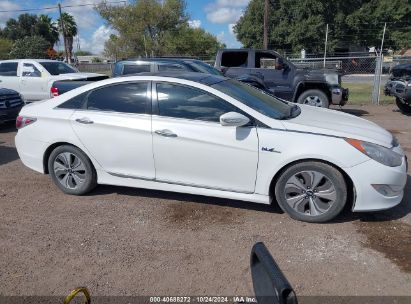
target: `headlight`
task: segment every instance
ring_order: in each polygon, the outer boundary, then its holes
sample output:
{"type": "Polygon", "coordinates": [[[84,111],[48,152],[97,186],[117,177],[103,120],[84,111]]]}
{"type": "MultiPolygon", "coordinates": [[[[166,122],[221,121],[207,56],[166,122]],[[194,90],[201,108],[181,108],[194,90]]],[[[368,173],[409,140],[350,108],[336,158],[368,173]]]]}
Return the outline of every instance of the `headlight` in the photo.
{"type": "Polygon", "coordinates": [[[379,145],[350,138],[345,138],[346,142],[353,146],[358,150],[371,158],[376,161],[387,166],[394,167],[400,166],[402,163],[402,155],[399,154],[389,149],[379,145]]]}

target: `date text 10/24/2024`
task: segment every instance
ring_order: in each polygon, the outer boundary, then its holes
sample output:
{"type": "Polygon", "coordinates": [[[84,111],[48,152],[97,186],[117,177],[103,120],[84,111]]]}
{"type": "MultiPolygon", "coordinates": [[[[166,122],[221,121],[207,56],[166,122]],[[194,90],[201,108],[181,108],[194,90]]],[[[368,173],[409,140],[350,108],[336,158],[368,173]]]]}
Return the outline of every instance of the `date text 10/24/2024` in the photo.
{"type": "Polygon", "coordinates": [[[257,303],[256,297],[242,296],[230,296],[232,297],[224,296],[160,296],[156,297],[150,297],[150,303],[257,303]]]}

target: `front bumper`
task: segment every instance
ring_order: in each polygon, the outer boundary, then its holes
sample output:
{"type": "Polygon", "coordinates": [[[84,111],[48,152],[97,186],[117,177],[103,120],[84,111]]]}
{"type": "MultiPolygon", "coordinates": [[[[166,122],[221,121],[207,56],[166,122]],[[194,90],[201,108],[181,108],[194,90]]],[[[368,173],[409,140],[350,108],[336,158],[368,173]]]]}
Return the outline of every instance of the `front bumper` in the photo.
{"type": "Polygon", "coordinates": [[[22,107],[23,106],[19,106],[19,107],[12,108],[0,109],[0,123],[8,122],[11,121],[15,121],[22,107]]]}
{"type": "Polygon", "coordinates": [[[349,96],[349,89],[338,87],[335,87],[331,88],[331,103],[335,105],[338,105],[343,106],[347,103],[349,96]]]}
{"type": "Polygon", "coordinates": [[[411,104],[411,82],[403,80],[391,80],[386,83],[386,84],[384,88],[384,94],[388,96],[393,96],[399,98],[403,101],[408,104],[411,104]]]}
{"type": "Polygon", "coordinates": [[[353,208],[353,212],[371,211],[382,210],[391,208],[399,204],[402,200],[404,194],[404,190],[407,180],[407,160],[404,155],[402,165],[398,167],[389,167],[381,164],[373,160],[369,160],[356,166],[346,169],[347,174],[351,177],[356,191],[356,199],[353,208]],[[387,185],[394,186],[401,189],[396,196],[384,196],[371,185],[387,185]]]}

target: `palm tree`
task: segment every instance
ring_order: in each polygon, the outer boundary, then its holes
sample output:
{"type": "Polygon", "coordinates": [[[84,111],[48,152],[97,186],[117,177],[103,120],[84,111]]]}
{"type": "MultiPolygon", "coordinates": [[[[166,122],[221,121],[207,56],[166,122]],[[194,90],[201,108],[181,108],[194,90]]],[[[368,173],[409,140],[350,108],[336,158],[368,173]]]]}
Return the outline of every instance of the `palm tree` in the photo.
{"type": "Polygon", "coordinates": [[[75,21],[73,16],[65,12],[61,14],[61,18],[58,19],[59,29],[63,36],[67,50],[65,50],[65,55],[68,62],[71,63],[72,54],[73,48],[73,42],[74,38],[77,34],[77,25],[75,21]]]}
{"type": "Polygon", "coordinates": [[[53,22],[51,18],[47,15],[46,15],[41,14],[38,18],[38,23],[37,25],[39,34],[45,38],[50,44],[50,48],[53,48],[54,44],[59,40],[59,36],[58,27],[57,27],[55,22],[53,22]]]}

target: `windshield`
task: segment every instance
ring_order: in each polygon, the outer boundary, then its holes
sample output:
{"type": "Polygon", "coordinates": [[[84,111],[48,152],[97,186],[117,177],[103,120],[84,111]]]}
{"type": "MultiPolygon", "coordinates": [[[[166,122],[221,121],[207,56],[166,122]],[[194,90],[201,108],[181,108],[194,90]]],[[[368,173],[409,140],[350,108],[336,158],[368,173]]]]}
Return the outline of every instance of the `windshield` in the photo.
{"type": "Polygon", "coordinates": [[[51,62],[40,62],[41,65],[52,75],[57,75],[71,73],[77,73],[78,71],[74,68],[67,64],[63,62],[55,62],[49,61],[51,62]]]}
{"type": "Polygon", "coordinates": [[[188,63],[194,67],[194,68],[200,72],[201,72],[214,75],[218,75],[222,76],[223,74],[217,69],[211,66],[206,63],[199,61],[192,61],[188,63]]]}
{"type": "Polygon", "coordinates": [[[294,117],[299,114],[299,110],[298,106],[290,104],[264,92],[251,86],[235,80],[230,79],[230,80],[223,81],[212,85],[212,87],[232,97],[262,114],[275,119],[284,119],[294,117]]]}

